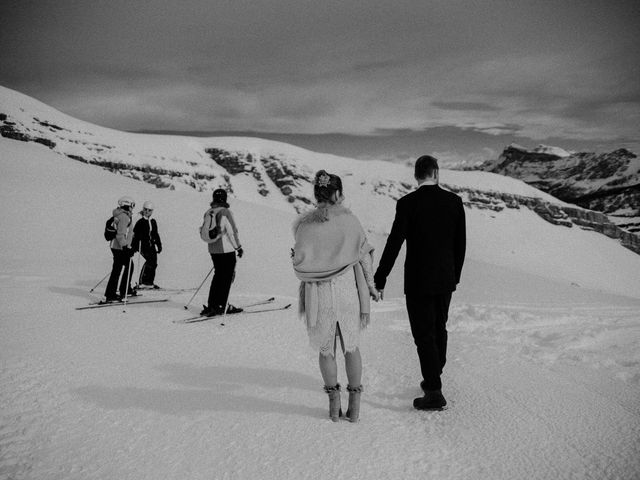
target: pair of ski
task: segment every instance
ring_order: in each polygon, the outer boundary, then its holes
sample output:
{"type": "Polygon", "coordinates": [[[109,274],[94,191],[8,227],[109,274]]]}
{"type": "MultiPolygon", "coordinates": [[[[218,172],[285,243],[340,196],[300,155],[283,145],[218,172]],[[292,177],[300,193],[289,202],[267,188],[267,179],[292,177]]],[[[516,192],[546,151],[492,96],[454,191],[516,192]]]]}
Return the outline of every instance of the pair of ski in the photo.
{"type": "MultiPolygon", "coordinates": [[[[124,300],[116,301],[110,301],[100,300],[100,301],[84,306],[76,307],[76,310],[81,310],[99,308],[111,306],[124,306],[125,304],[124,300]]],[[[139,293],[138,295],[129,297],[126,302],[126,305],[130,305],[165,302],[169,300],[169,297],[165,298],[139,299],[142,295],[139,293]]],[[[149,293],[153,292],[169,294],[174,293],[182,293],[195,290],[195,286],[194,288],[178,288],[174,289],[170,288],[159,288],[161,289],[145,288],[139,289],[139,291],[149,292],[149,293]]]]}
{"type": "Polygon", "coordinates": [[[229,313],[212,316],[199,315],[175,321],[172,323],[183,324],[196,323],[211,320],[218,320],[223,319],[227,316],[235,315],[260,313],[274,311],[285,310],[291,307],[291,304],[287,304],[283,306],[246,310],[248,308],[271,305],[275,302],[275,297],[240,306],[244,310],[237,313],[229,313]]]}
{"type": "Polygon", "coordinates": [[[130,297],[134,300],[128,300],[125,302],[121,300],[119,301],[113,301],[107,302],[103,300],[95,303],[90,303],[89,305],[78,307],[76,307],[76,310],[80,310],[100,308],[106,307],[117,306],[124,306],[140,304],[154,303],[167,302],[170,298],[150,299],[141,299],[137,297],[130,297]]]}
{"type": "Polygon", "coordinates": [[[155,293],[153,292],[162,293],[184,293],[194,291],[196,290],[196,287],[188,288],[163,288],[165,287],[156,288],[144,286],[137,286],[133,288],[139,292],[148,292],[155,293]]]}

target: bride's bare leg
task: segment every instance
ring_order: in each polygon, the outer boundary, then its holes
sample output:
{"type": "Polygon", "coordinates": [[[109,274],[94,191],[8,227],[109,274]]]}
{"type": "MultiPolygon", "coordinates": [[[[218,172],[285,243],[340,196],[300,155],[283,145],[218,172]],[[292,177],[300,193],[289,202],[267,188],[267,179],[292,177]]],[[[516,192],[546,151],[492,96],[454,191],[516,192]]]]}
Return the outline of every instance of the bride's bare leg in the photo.
{"type": "Polygon", "coordinates": [[[319,355],[319,365],[322,377],[325,385],[331,387],[335,386],[338,382],[337,377],[337,364],[335,356],[336,350],[336,337],[334,337],[333,350],[332,354],[325,355],[321,352],[319,355]]]}
{"type": "Polygon", "coordinates": [[[319,365],[322,377],[325,385],[330,386],[334,386],[338,383],[337,380],[337,365],[335,355],[323,355],[321,352],[319,355],[319,365]]]}
{"type": "Polygon", "coordinates": [[[357,387],[361,385],[362,373],[362,362],[360,353],[359,348],[357,348],[350,352],[345,352],[345,360],[346,372],[349,386],[357,387]]]}

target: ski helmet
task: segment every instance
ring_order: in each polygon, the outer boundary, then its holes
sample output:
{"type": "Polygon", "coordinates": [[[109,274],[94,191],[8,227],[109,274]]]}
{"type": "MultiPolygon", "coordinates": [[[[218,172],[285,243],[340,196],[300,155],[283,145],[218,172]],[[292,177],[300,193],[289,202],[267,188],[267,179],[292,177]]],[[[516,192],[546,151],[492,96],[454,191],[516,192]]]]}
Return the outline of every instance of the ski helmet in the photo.
{"type": "Polygon", "coordinates": [[[135,203],[133,199],[131,197],[127,196],[122,196],[118,201],[118,206],[122,207],[125,206],[131,207],[131,208],[135,207],[135,203]]]}
{"type": "Polygon", "coordinates": [[[154,210],[154,204],[150,201],[145,201],[143,205],[143,209],[152,210],[150,211],[154,210]]]}
{"type": "Polygon", "coordinates": [[[223,189],[215,189],[212,195],[212,198],[213,202],[221,204],[226,204],[227,202],[227,192],[223,189]]]}

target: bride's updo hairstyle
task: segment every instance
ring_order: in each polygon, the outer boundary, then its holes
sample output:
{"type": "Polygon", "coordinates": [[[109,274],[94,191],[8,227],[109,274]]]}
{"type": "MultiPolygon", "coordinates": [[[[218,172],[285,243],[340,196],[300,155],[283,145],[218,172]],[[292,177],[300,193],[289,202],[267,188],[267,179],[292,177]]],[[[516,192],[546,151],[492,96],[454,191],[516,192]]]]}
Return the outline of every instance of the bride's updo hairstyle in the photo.
{"type": "Polygon", "coordinates": [[[320,170],[315,174],[314,185],[314,195],[318,204],[335,204],[334,193],[337,192],[342,194],[343,190],[342,182],[339,176],[329,173],[324,170],[320,170]]]}

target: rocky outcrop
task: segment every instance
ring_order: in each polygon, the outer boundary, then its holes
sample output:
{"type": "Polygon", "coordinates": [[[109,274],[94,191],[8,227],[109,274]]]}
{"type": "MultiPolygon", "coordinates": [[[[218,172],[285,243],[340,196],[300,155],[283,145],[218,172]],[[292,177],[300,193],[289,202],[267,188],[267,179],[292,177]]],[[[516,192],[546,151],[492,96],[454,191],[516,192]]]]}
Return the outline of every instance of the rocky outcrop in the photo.
{"type": "Polygon", "coordinates": [[[250,174],[255,180],[257,184],[259,194],[265,197],[269,195],[269,191],[261,173],[256,166],[256,160],[251,153],[244,154],[232,153],[228,151],[216,148],[208,148],[204,150],[216,163],[227,171],[230,175],[237,175],[243,173],[250,174]]]}
{"type": "Polygon", "coordinates": [[[85,158],[79,155],[70,154],[66,154],[67,157],[80,162],[99,166],[109,171],[137,180],[143,181],[154,185],[158,188],[168,188],[174,191],[176,181],[182,182],[197,190],[199,189],[196,182],[208,182],[217,177],[199,174],[192,176],[188,174],[162,168],[154,167],[147,165],[142,166],[120,162],[115,162],[97,158],[85,158]]]}
{"type": "MultiPolygon", "coordinates": [[[[282,159],[272,155],[267,157],[261,157],[261,161],[267,174],[273,183],[279,188],[281,193],[286,197],[288,202],[293,203],[300,202],[308,206],[312,203],[311,199],[299,193],[304,183],[311,183],[313,176],[312,172],[301,171],[282,159]]],[[[299,212],[303,210],[299,208],[295,209],[299,212]]]]}
{"type": "Polygon", "coordinates": [[[572,206],[547,202],[538,198],[499,192],[480,191],[458,187],[453,185],[443,185],[443,187],[460,195],[466,207],[491,210],[498,212],[508,208],[514,209],[527,208],[533,211],[545,220],[553,224],[570,228],[575,226],[582,229],[594,231],[615,239],[619,240],[622,245],[640,255],[640,237],[619,227],[615,224],[603,213],[572,206]]]}
{"type": "Polygon", "coordinates": [[[312,203],[310,199],[301,193],[305,185],[312,182],[312,172],[306,172],[282,158],[273,155],[257,157],[250,153],[240,152],[232,152],[217,148],[206,148],[206,152],[216,163],[227,171],[232,176],[243,174],[250,174],[257,183],[257,189],[259,194],[266,197],[272,193],[264,179],[265,175],[293,207],[300,213],[305,208],[303,207],[312,203]]]}
{"type": "Polygon", "coordinates": [[[26,142],[32,142],[39,143],[53,149],[56,144],[52,141],[50,139],[27,133],[23,131],[17,126],[16,122],[10,121],[8,115],[0,112],[0,135],[3,137],[26,142]]]}

